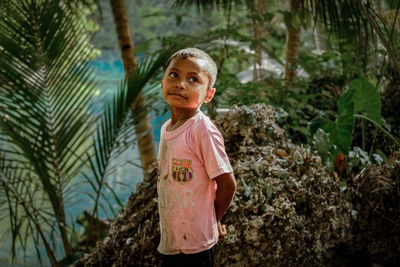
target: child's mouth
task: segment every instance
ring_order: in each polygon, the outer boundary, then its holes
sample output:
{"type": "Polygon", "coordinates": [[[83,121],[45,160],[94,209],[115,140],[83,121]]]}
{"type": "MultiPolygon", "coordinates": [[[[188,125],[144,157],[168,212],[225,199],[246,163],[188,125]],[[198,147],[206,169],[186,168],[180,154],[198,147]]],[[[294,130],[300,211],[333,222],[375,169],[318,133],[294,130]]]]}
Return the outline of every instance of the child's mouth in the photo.
{"type": "Polygon", "coordinates": [[[177,96],[181,98],[186,99],[186,97],[180,94],[176,93],[171,93],[168,95],[177,96]]]}

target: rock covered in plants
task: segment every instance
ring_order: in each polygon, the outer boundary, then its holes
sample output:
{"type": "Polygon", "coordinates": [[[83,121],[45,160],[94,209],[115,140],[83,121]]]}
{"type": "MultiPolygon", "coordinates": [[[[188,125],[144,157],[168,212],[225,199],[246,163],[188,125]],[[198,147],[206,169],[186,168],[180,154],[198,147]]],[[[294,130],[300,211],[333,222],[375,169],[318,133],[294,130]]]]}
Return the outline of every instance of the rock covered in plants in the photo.
{"type": "MultiPolygon", "coordinates": [[[[228,236],[217,245],[216,266],[252,266],[269,264],[267,266],[292,266],[296,264],[304,266],[323,265],[328,259],[333,249],[350,235],[350,203],[345,200],[338,177],[328,172],[321,162],[320,157],[310,154],[305,148],[292,144],[283,131],[275,122],[275,110],[269,106],[259,104],[248,107],[234,107],[227,113],[217,118],[215,122],[224,137],[226,149],[231,161],[237,181],[237,192],[228,213],[224,216],[223,223],[227,225],[228,236]]],[[[130,197],[127,208],[119,214],[106,238],[97,244],[93,251],[78,262],[75,266],[157,266],[160,262],[160,258],[156,250],[159,240],[158,215],[156,185],[156,173],[153,169],[152,174],[138,186],[137,192],[130,197]]]]}
{"type": "Polygon", "coordinates": [[[354,216],[356,218],[352,232],[353,237],[347,247],[347,250],[351,253],[356,253],[364,255],[370,262],[374,262],[388,266],[400,266],[400,150],[397,150],[382,166],[376,166],[370,165],[365,168],[356,176],[352,178],[352,185],[353,197],[352,202],[354,206],[354,216]]]}
{"type": "Polygon", "coordinates": [[[275,122],[275,110],[270,106],[259,104],[248,107],[234,107],[227,113],[215,121],[224,138],[238,184],[236,196],[224,220],[228,230],[228,237],[220,245],[217,252],[218,263],[222,266],[253,266],[268,263],[268,266],[291,266],[298,265],[309,266],[322,265],[327,262],[334,248],[349,237],[351,205],[345,198],[340,185],[340,181],[335,173],[331,174],[321,162],[320,157],[309,153],[305,148],[292,144],[283,131],[275,122]]]}

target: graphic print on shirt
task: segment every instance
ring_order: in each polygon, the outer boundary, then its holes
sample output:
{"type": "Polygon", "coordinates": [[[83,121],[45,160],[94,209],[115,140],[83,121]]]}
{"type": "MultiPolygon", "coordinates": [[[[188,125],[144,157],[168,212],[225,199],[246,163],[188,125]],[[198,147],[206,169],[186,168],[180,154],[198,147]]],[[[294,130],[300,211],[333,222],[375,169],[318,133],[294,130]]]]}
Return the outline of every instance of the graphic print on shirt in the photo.
{"type": "Polygon", "coordinates": [[[173,178],[178,182],[181,184],[184,184],[191,181],[193,177],[193,172],[191,166],[191,160],[187,160],[183,159],[181,160],[174,158],[172,160],[172,170],[173,178]]]}

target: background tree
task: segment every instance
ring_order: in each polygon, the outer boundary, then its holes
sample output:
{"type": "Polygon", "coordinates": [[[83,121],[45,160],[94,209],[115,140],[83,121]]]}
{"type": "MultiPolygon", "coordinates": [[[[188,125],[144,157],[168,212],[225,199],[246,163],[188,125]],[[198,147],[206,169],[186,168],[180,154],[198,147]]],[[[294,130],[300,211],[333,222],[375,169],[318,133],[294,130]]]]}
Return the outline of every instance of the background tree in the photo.
{"type": "MultiPolygon", "coordinates": [[[[110,4],[112,8],[115,24],[118,36],[119,43],[125,72],[128,78],[130,73],[136,69],[138,64],[136,57],[133,52],[134,51],[134,47],[130,32],[127,15],[126,8],[123,0],[110,0],[110,4]]],[[[138,137],[138,143],[143,170],[146,176],[148,166],[156,161],[155,149],[148,115],[144,115],[146,116],[133,120],[136,128],[136,134],[138,137]]],[[[139,113],[146,105],[143,93],[141,93],[133,104],[132,109],[134,113],[139,113]]]]}
{"type": "Polygon", "coordinates": [[[301,29],[300,20],[299,12],[300,8],[300,4],[298,0],[290,0],[290,8],[289,10],[290,22],[286,24],[288,28],[286,38],[286,57],[284,77],[284,83],[293,82],[295,81],[296,73],[296,67],[299,49],[300,41],[300,33],[301,29]]]}
{"type": "Polygon", "coordinates": [[[267,37],[267,30],[265,26],[265,18],[267,14],[267,0],[248,0],[245,2],[249,13],[249,17],[251,21],[252,26],[251,31],[252,29],[252,39],[255,45],[254,46],[255,54],[253,64],[253,82],[257,82],[261,75],[262,52],[262,48],[263,42],[267,37]]]}

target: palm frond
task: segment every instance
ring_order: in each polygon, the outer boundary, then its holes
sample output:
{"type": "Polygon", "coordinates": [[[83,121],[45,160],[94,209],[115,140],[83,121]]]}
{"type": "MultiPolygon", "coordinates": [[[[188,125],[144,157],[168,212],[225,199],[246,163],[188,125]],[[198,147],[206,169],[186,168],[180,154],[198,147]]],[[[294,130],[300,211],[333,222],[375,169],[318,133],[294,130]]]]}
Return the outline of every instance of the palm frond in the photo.
{"type": "Polygon", "coordinates": [[[33,161],[38,158],[45,158],[54,164],[39,166],[44,167],[48,177],[53,169],[60,177],[66,177],[70,179],[75,176],[81,160],[75,160],[80,155],[75,152],[89,139],[88,126],[92,120],[90,113],[90,102],[95,90],[89,63],[82,64],[82,59],[86,58],[87,52],[82,45],[82,30],[79,26],[74,24],[73,19],[56,1],[42,1],[41,5],[22,3],[18,9],[29,8],[31,20],[15,25],[16,20],[7,20],[0,32],[1,45],[5,51],[5,55],[0,62],[2,71],[2,80],[8,80],[7,84],[2,86],[0,94],[2,101],[2,112],[10,118],[3,128],[8,129],[8,133],[13,136],[27,154],[36,151],[31,157],[33,161]],[[24,58],[19,55],[21,50],[26,54],[33,56],[24,58]],[[58,8],[60,14],[56,17],[53,10],[58,8]],[[26,45],[27,49],[15,49],[13,48],[26,45]],[[16,30],[10,33],[11,23],[16,30]],[[24,40],[29,40],[24,44],[20,43],[24,40]]]}
{"type": "Polygon", "coordinates": [[[1,224],[6,228],[7,224],[9,229],[3,229],[3,231],[8,232],[11,236],[10,256],[14,261],[17,257],[17,248],[20,247],[25,250],[31,240],[33,240],[36,249],[39,252],[40,243],[47,240],[39,240],[33,237],[37,230],[38,226],[42,225],[40,231],[45,231],[52,228],[53,222],[52,215],[47,212],[48,207],[39,205],[37,206],[33,203],[41,201],[42,195],[37,189],[40,185],[34,182],[39,180],[31,178],[36,174],[28,170],[19,162],[7,160],[5,153],[0,152],[0,210],[3,215],[0,219],[1,224]]]}
{"type": "MultiPolygon", "coordinates": [[[[390,30],[386,25],[383,18],[377,13],[368,6],[360,2],[359,4],[361,11],[366,18],[372,28],[379,38],[382,43],[385,47],[387,51],[398,72],[400,73],[400,63],[395,52],[393,48],[392,38],[393,30],[390,30]]],[[[400,7],[399,5],[396,12],[397,14],[400,7]]]]}
{"type": "MultiPolygon", "coordinates": [[[[381,43],[385,46],[394,64],[400,73],[400,65],[398,61],[398,56],[393,51],[394,44],[392,43],[392,36],[393,32],[392,25],[389,25],[380,14],[380,12],[375,11],[374,7],[379,2],[371,0],[355,0],[300,0],[302,9],[311,7],[312,10],[316,10],[316,14],[313,20],[322,20],[326,28],[327,29],[340,38],[347,40],[352,40],[354,43],[364,45],[370,43],[375,43],[379,39],[381,43]]],[[[393,8],[396,1],[391,1],[391,7],[395,10],[396,14],[400,8],[399,2],[397,2],[396,7],[393,8]]]]}
{"type": "MultiPolygon", "coordinates": [[[[0,22],[0,130],[1,142],[8,141],[9,147],[2,152],[14,154],[8,161],[19,160],[25,162],[18,167],[31,170],[33,174],[29,180],[38,186],[37,190],[46,196],[45,199],[51,203],[52,217],[56,219],[65,246],[69,246],[66,239],[65,216],[63,199],[71,192],[64,190],[85,164],[85,156],[91,147],[91,138],[95,128],[95,119],[92,109],[94,95],[97,89],[91,66],[91,62],[87,60],[90,50],[87,46],[87,34],[76,18],[77,14],[61,1],[51,0],[21,0],[2,3],[1,12],[6,15],[0,22]]],[[[37,233],[41,224],[33,223],[29,234],[32,238],[33,230],[37,233]]],[[[26,220],[30,223],[35,222],[25,213],[26,220]]],[[[33,202],[39,197],[27,194],[33,202]]]]}

